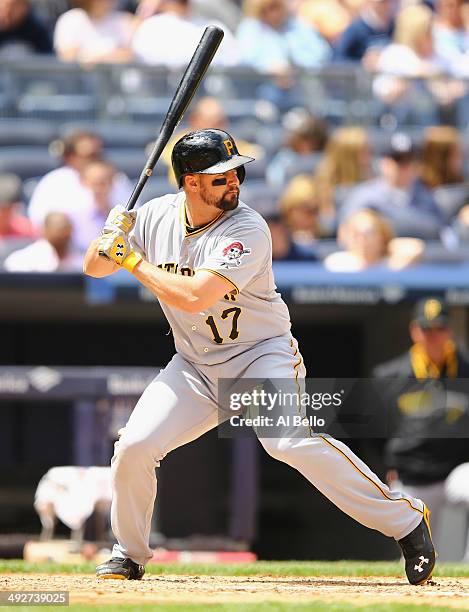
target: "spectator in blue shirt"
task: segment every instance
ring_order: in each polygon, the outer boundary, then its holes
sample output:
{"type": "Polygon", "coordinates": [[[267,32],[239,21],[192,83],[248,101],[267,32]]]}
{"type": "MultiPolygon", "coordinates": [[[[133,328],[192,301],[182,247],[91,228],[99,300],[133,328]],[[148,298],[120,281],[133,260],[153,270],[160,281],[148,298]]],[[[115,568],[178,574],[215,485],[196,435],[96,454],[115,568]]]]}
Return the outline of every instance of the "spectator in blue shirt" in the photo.
{"type": "Polygon", "coordinates": [[[52,40],[51,35],[48,29],[33,12],[29,0],[0,0],[0,51],[2,55],[10,54],[15,56],[33,53],[48,54],[53,54],[52,40]]]}
{"type": "Polygon", "coordinates": [[[264,217],[270,231],[272,240],[272,259],[275,261],[317,261],[318,259],[314,250],[304,250],[297,246],[292,240],[289,230],[285,225],[280,214],[274,214],[264,217]]]}
{"type": "Polygon", "coordinates": [[[329,45],[314,28],[299,20],[290,12],[286,0],[247,0],[244,8],[246,16],[242,19],[237,32],[237,37],[243,62],[263,72],[275,74],[287,70],[291,67],[312,68],[319,67],[331,58],[331,49],[329,45]]]}
{"type": "MultiPolygon", "coordinates": [[[[369,54],[376,54],[381,48],[390,43],[394,26],[393,19],[393,5],[392,0],[368,0],[359,15],[342,34],[337,43],[335,51],[335,59],[339,61],[349,61],[360,62],[369,54]]],[[[365,60],[364,63],[368,65],[370,63],[365,60]]]]}
{"type": "Polygon", "coordinates": [[[409,137],[405,134],[397,133],[392,137],[389,149],[383,157],[380,164],[381,176],[356,187],[346,199],[340,212],[340,218],[344,219],[355,211],[365,208],[377,211],[390,221],[397,236],[415,237],[425,239],[438,239],[446,224],[444,217],[438,207],[431,192],[419,178],[415,149],[409,137]]]}
{"type": "Polygon", "coordinates": [[[241,21],[237,33],[241,63],[272,76],[272,80],[262,85],[255,93],[257,97],[267,100],[276,106],[282,113],[303,104],[303,94],[293,73],[294,68],[310,69],[320,67],[331,59],[332,52],[331,47],[313,27],[301,21],[290,12],[287,0],[246,0],[244,7],[245,16],[241,21]]]}

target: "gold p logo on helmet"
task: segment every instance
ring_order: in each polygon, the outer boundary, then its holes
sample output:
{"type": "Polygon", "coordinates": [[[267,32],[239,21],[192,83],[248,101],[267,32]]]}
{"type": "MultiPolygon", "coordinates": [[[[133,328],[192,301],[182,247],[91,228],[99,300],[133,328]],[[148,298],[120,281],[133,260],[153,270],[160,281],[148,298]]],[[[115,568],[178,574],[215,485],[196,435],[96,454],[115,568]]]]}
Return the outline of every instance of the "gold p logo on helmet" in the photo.
{"type": "Polygon", "coordinates": [[[431,321],[436,318],[440,314],[441,310],[441,305],[439,301],[435,299],[430,299],[425,302],[424,309],[424,314],[427,320],[431,321]]]}
{"type": "Polygon", "coordinates": [[[230,157],[233,153],[234,143],[229,139],[227,139],[223,141],[223,142],[227,151],[227,153],[230,157]]]}

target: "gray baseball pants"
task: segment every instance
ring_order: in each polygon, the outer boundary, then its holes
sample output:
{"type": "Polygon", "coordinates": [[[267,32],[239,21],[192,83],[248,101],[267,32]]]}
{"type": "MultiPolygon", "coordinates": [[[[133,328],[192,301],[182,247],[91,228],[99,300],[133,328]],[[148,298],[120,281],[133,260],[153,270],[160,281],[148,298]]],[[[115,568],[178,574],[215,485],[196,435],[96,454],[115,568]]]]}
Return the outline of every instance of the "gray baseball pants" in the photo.
{"type": "MultiPolygon", "coordinates": [[[[118,543],[114,546],[113,557],[129,557],[139,564],[145,564],[152,556],[149,541],[151,521],[157,489],[155,468],[169,452],[195,439],[218,425],[219,419],[217,407],[217,382],[219,378],[241,379],[249,378],[289,379],[297,385],[305,378],[306,371],[295,339],[288,335],[261,342],[225,363],[209,366],[191,364],[178,353],[150,384],[142,395],[115,445],[115,451],[111,462],[113,494],[111,513],[111,525],[118,543]]],[[[390,490],[344,443],[304,428],[304,436],[293,430],[280,437],[259,437],[260,442],[270,455],[296,469],[340,509],[359,522],[397,540],[409,534],[422,520],[424,506],[422,501],[405,493],[390,490]]]]}

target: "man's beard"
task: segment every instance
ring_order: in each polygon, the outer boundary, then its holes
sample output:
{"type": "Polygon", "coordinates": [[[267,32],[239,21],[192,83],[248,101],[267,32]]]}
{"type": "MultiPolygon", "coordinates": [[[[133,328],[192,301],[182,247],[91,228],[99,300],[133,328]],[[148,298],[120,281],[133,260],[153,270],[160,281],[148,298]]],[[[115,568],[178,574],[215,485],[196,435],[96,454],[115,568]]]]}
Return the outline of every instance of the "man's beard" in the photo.
{"type": "Polygon", "coordinates": [[[227,211],[233,210],[238,206],[239,202],[239,190],[236,194],[235,193],[236,197],[234,197],[234,193],[231,199],[227,199],[223,198],[224,199],[220,200],[217,206],[220,210],[227,211]]]}
{"type": "Polygon", "coordinates": [[[225,192],[221,198],[217,198],[212,195],[208,194],[206,189],[202,188],[200,193],[201,197],[207,205],[213,206],[223,211],[227,211],[234,210],[238,206],[239,202],[239,190],[229,192],[225,192]]]}

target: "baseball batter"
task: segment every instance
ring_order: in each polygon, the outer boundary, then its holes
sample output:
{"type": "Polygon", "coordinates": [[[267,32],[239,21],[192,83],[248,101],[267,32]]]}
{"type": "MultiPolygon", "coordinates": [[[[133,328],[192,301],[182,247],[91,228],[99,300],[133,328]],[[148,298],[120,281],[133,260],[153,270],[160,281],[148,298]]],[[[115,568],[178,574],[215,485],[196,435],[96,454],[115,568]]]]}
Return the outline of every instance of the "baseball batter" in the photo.
{"type": "MultiPolygon", "coordinates": [[[[222,130],[208,129],[189,133],[175,144],[172,154],[172,165],[181,191],[148,202],[136,212],[117,207],[111,211],[101,236],[91,244],[85,257],[84,272],[95,277],[104,277],[124,267],[157,297],[172,329],[177,354],[145,390],[115,445],[112,467],[113,498],[111,512],[112,528],[117,540],[111,560],[97,567],[99,578],[141,579],[152,552],[149,546],[149,534],[157,487],[155,468],[168,452],[197,438],[218,424],[217,379],[269,378],[289,381],[298,387],[307,373],[296,341],[291,334],[289,311],[276,290],[272,270],[270,233],[262,217],[239,199],[240,186],[245,176],[245,165],[254,159],[240,155],[232,137],[222,130]]],[[[400,492],[392,491],[343,443],[306,428],[287,431],[282,437],[259,438],[261,443],[269,454],[295,468],[336,505],[359,522],[397,540],[405,557],[407,578],[413,584],[422,584],[431,577],[435,559],[427,510],[422,501],[400,492]]]]}

